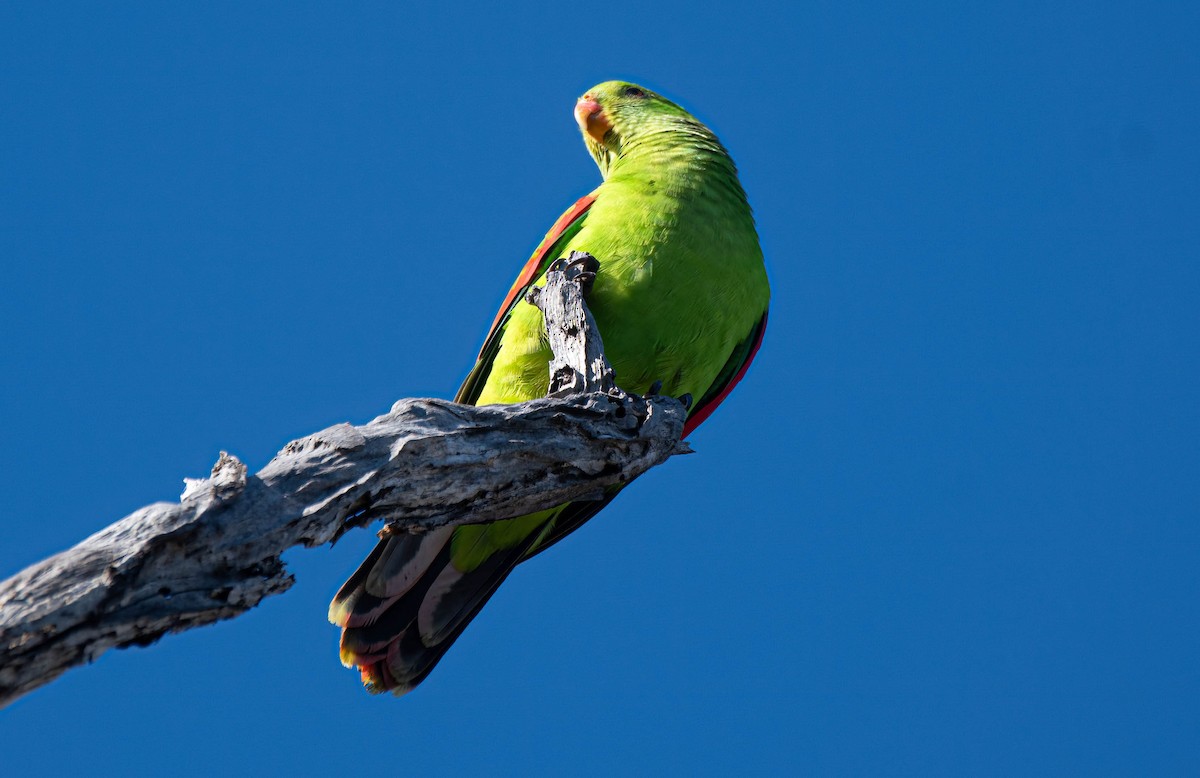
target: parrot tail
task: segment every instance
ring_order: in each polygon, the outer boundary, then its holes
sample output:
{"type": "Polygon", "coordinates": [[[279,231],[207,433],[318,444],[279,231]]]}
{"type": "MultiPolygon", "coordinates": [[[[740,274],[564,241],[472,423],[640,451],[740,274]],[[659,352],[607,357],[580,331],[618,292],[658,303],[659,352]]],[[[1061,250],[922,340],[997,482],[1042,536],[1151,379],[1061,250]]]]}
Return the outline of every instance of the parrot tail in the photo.
{"type": "Polygon", "coordinates": [[[606,506],[623,487],[612,487],[602,499],[578,501],[522,517],[477,525],[443,527],[419,534],[387,533],[334,597],[329,608],[329,620],[342,628],[340,654],[343,665],[359,668],[364,685],[371,694],[390,691],[400,696],[421,683],[517,564],[544,551],[568,535],[606,506]]]}
{"type": "Polygon", "coordinates": [[[423,681],[480,609],[543,534],[536,530],[514,546],[494,551],[470,570],[462,571],[452,558],[455,527],[444,527],[422,534],[394,534],[384,537],[334,597],[329,610],[329,620],[342,628],[340,654],[343,665],[359,668],[364,685],[371,694],[390,691],[398,695],[406,693],[423,681]]]}

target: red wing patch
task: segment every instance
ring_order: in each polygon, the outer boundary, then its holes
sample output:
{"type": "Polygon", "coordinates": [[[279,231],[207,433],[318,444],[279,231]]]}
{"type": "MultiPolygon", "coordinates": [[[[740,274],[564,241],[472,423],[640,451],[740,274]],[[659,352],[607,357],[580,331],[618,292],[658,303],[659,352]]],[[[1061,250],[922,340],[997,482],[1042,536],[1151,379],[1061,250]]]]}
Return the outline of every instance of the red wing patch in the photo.
{"type": "Polygon", "coordinates": [[[685,422],[682,438],[687,438],[724,400],[744,376],[760,347],[765,333],[767,316],[765,312],[758,325],[754,341],[744,362],[733,377],[711,401],[696,409],[685,422]]]}
{"type": "Polygon", "coordinates": [[[485,346],[516,300],[537,278],[550,250],[567,229],[589,209],[596,199],[596,194],[593,192],[577,200],[554,224],[538,246],[509,291],[496,316],[485,340],[485,346]]]}

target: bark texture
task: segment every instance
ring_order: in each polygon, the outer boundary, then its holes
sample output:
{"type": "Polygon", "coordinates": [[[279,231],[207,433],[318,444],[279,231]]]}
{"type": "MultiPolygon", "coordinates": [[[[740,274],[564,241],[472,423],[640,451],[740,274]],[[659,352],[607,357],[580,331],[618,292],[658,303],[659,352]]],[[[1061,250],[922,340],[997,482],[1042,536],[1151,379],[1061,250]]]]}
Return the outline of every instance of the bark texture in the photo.
{"type": "Polygon", "coordinates": [[[334,542],[344,531],[380,518],[388,519],[387,531],[421,531],[448,524],[477,523],[520,515],[572,500],[598,497],[606,486],[629,481],[674,454],[689,451],[680,440],[686,412],[680,401],[665,397],[638,398],[616,390],[580,286],[586,286],[595,260],[574,257],[549,274],[545,287],[531,296],[545,316],[557,359],[551,366],[552,390],[562,396],[513,405],[476,407],[429,399],[402,399],[387,413],[363,425],[339,424],[288,444],[263,469],[252,475],[238,458],[222,452],[208,479],[188,479],[180,502],[148,505],[69,549],[0,582],[0,706],[112,648],[151,644],[163,635],[240,615],[269,595],[286,591],[294,581],[279,557],[290,547],[334,542]]]}

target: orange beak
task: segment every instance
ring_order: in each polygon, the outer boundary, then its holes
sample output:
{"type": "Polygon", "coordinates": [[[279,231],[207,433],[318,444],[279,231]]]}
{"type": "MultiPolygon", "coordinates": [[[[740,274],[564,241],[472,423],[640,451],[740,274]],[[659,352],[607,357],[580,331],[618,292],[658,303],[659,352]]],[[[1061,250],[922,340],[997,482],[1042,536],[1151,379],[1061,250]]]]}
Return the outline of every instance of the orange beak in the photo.
{"type": "Polygon", "coordinates": [[[588,95],[585,95],[578,100],[574,109],[574,116],[581,130],[598,143],[602,143],[606,133],[611,129],[611,125],[600,104],[588,95]]]}

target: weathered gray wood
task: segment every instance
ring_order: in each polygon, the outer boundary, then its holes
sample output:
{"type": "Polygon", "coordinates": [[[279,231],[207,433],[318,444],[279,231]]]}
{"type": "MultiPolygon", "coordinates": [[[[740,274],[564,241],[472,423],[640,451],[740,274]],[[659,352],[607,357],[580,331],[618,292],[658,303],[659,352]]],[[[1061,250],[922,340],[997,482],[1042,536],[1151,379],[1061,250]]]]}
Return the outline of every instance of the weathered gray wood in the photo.
{"type": "MultiPolygon", "coordinates": [[[[689,450],[680,440],[686,411],[677,400],[663,397],[640,398],[613,389],[513,405],[476,407],[429,399],[401,399],[390,412],[364,425],[339,424],[288,444],[254,476],[237,458],[222,452],[208,479],[189,480],[180,502],[148,505],[71,548],[0,583],[0,706],[114,647],[150,644],[165,634],[237,616],[294,583],[279,556],[291,546],[330,543],[347,530],[381,517],[389,520],[388,531],[422,531],[447,524],[482,522],[529,513],[571,500],[598,496],[605,487],[628,481],[672,455],[689,450]]],[[[549,326],[566,334],[568,359],[587,360],[600,352],[580,342],[595,332],[578,286],[554,273],[541,297],[549,326]],[[583,312],[583,319],[562,325],[559,311],[583,312]]],[[[584,360],[557,365],[594,390],[611,371],[601,353],[597,365],[584,360]]]]}
{"type": "Polygon", "coordinates": [[[586,294],[594,280],[599,264],[591,255],[573,250],[568,258],[555,263],[543,287],[531,287],[527,295],[528,301],[542,311],[546,325],[548,340],[554,356],[550,364],[550,383],[548,397],[564,397],[588,391],[611,391],[616,387],[613,371],[604,355],[602,338],[579,290],[586,294]]]}

